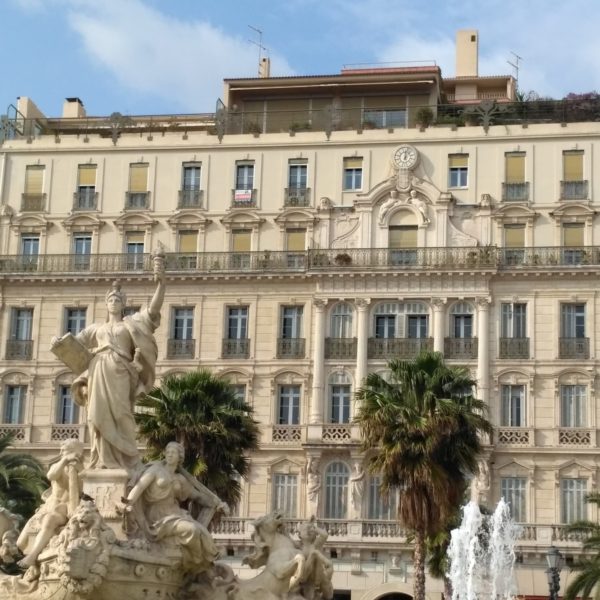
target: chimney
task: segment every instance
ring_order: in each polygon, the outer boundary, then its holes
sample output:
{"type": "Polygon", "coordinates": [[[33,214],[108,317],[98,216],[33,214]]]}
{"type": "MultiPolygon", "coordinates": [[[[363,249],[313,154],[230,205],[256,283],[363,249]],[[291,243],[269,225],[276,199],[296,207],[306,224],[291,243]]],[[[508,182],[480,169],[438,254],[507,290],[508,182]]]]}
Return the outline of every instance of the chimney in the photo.
{"type": "Polygon", "coordinates": [[[82,102],[79,98],[72,97],[70,98],[66,98],[63,104],[63,109],[62,118],[86,118],[86,112],[82,102]]]}
{"type": "Polygon", "coordinates": [[[269,78],[270,76],[270,58],[266,57],[262,57],[260,61],[259,66],[259,77],[262,78],[269,78]]]}
{"type": "Polygon", "coordinates": [[[456,77],[478,77],[478,30],[458,30],[456,36],[456,77]]]}

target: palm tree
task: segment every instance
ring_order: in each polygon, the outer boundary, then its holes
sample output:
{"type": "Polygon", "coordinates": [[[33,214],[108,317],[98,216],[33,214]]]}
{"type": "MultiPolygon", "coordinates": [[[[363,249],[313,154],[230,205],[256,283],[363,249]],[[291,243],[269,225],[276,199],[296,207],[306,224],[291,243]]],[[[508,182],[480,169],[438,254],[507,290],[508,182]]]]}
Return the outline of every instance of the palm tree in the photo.
{"type": "Polygon", "coordinates": [[[237,478],[247,476],[249,469],[248,453],[258,448],[259,429],[258,424],[252,417],[253,409],[245,400],[237,397],[228,381],[206,370],[195,370],[181,375],[167,375],[159,386],[154,388],[137,404],[142,410],[136,414],[140,435],[147,441],[150,458],[157,458],[170,440],[175,440],[185,445],[186,453],[184,467],[224,501],[234,506],[240,498],[240,484],[237,478]]]}
{"type": "Polygon", "coordinates": [[[446,367],[441,353],[423,352],[411,361],[392,360],[388,364],[390,375],[387,379],[375,373],[367,375],[364,386],[356,392],[359,405],[356,420],[361,429],[363,449],[371,452],[369,470],[382,476],[382,493],[387,494],[392,490],[399,489],[398,517],[405,527],[414,532],[414,600],[425,600],[425,564],[426,538],[441,532],[461,505],[469,479],[476,470],[478,458],[482,450],[481,434],[490,434],[493,428],[485,417],[486,407],[481,401],[474,398],[471,392],[475,383],[466,368],[446,367]]]}
{"type": "MultiPolygon", "coordinates": [[[[564,600],[574,600],[579,597],[585,600],[591,597],[595,600],[600,600],[600,523],[589,521],[579,521],[568,526],[568,532],[580,534],[583,538],[583,549],[589,551],[591,555],[580,559],[573,568],[579,572],[575,578],[568,587],[564,595],[564,600]]],[[[594,491],[587,496],[586,501],[600,507],[600,492],[594,491]]]]}
{"type": "Polygon", "coordinates": [[[11,434],[5,434],[0,439],[0,506],[27,519],[34,513],[41,501],[41,494],[49,485],[42,466],[38,461],[28,454],[7,452],[15,436],[11,434]]]}

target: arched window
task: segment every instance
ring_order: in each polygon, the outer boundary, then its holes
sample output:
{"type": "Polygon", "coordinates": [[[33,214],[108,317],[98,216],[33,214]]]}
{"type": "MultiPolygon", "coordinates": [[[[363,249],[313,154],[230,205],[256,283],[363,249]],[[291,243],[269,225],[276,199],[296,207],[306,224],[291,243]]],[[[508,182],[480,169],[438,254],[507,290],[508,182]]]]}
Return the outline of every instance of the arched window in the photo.
{"type": "Polygon", "coordinates": [[[329,388],[329,398],[328,423],[349,423],[350,419],[351,397],[351,381],[347,374],[343,372],[337,372],[330,377],[329,388]]]}
{"type": "Polygon", "coordinates": [[[383,496],[380,491],[381,481],[381,476],[374,475],[369,478],[367,509],[367,518],[375,520],[392,520],[396,518],[396,497],[395,492],[391,492],[388,497],[383,496]]]}
{"type": "Polygon", "coordinates": [[[451,337],[458,338],[465,338],[469,339],[473,337],[473,309],[472,305],[466,302],[459,302],[454,305],[451,310],[451,337]]]}
{"type": "Polygon", "coordinates": [[[328,465],[325,475],[325,506],[324,517],[330,519],[346,519],[348,510],[348,488],[350,471],[347,465],[342,462],[335,462],[328,465]]]}
{"type": "Polygon", "coordinates": [[[345,303],[338,303],[333,309],[331,314],[330,333],[330,338],[348,338],[352,337],[352,310],[351,306],[345,303]]]}

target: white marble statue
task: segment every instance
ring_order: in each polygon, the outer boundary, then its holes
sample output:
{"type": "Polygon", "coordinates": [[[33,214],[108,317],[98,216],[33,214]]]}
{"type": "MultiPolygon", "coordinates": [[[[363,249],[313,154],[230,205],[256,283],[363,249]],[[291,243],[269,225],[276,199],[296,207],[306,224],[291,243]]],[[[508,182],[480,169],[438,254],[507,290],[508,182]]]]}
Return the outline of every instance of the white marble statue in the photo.
{"type": "Polygon", "coordinates": [[[350,478],[351,488],[351,494],[352,504],[355,511],[359,512],[361,508],[365,482],[365,471],[362,462],[358,460],[354,462],[352,474],[350,478]]]}
{"type": "MultiPolygon", "coordinates": [[[[132,472],[139,464],[140,460],[136,442],[136,427],[133,408],[137,397],[149,391],[154,384],[157,348],[153,333],[160,323],[160,310],[163,303],[165,287],[164,279],[164,255],[156,253],[154,257],[154,269],[157,286],[149,306],[133,315],[123,318],[126,296],[116,281],[106,295],[108,317],[106,322],[89,325],[74,338],[83,348],[91,351],[88,368],[76,378],[72,387],[74,400],[80,405],[86,407],[91,447],[89,468],[122,468],[132,472]]],[[[54,338],[51,347],[60,358],[58,350],[64,339],[54,338]]]]}
{"type": "Polygon", "coordinates": [[[164,460],[150,463],[135,481],[122,510],[150,541],[166,541],[181,547],[183,554],[183,569],[197,573],[207,570],[218,557],[218,551],[207,528],[215,512],[221,511],[228,515],[228,507],[214,494],[183,469],[184,447],[175,441],[166,446],[164,460]],[[199,517],[205,522],[196,521],[186,510],[179,507],[182,501],[196,501],[203,507],[199,517]]]}
{"type": "Polygon", "coordinates": [[[63,442],[58,460],[51,465],[47,473],[47,477],[50,482],[50,488],[43,493],[43,503],[25,525],[17,541],[17,545],[22,552],[26,553],[23,559],[19,561],[19,567],[28,568],[35,564],[39,555],[46,547],[51,538],[65,525],[79,503],[79,497],[81,490],[81,482],[79,478],[79,474],[83,468],[83,444],[77,440],[71,439],[63,442]],[[29,548],[30,537],[36,534],[29,548]]]}
{"type": "Polygon", "coordinates": [[[412,204],[420,213],[422,215],[423,221],[426,225],[430,223],[430,219],[428,215],[428,205],[423,199],[419,197],[417,191],[411,188],[410,194],[410,198],[408,199],[408,203],[412,204]]]}

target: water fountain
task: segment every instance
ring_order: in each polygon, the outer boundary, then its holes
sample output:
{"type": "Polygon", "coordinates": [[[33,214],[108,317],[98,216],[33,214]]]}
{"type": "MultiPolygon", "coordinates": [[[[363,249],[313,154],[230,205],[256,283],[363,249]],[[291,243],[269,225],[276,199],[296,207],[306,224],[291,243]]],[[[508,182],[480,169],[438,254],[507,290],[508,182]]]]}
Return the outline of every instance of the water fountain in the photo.
{"type": "Polygon", "coordinates": [[[513,569],[515,560],[514,547],[521,528],[511,520],[508,504],[502,499],[491,516],[482,514],[477,503],[471,500],[463,509],[463,517],[460,527],[451,532],[451,540],[448,552],[450,563],[449,577],[453,591],[452,600],[511,600],[516,592],[513,569]]]}

